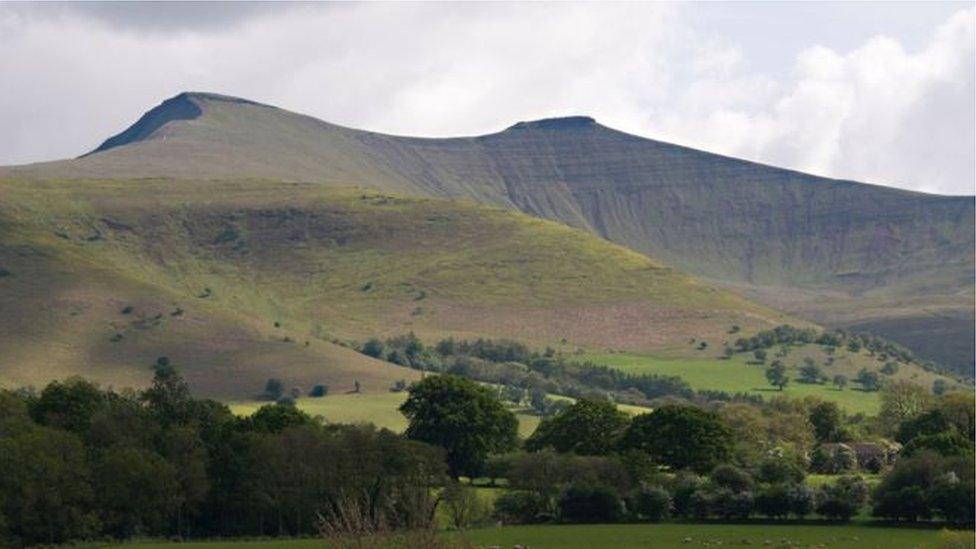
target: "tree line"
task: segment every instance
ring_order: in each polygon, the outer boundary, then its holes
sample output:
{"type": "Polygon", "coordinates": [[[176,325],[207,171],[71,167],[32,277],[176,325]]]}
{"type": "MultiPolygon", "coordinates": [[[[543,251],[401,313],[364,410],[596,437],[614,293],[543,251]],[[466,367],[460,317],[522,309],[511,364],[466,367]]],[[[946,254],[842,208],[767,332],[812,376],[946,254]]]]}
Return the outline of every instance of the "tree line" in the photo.
{"type": "Polygon", "coordinates": [[[621,403],[648,406],[654,405],[656,399],[676,397],[688,400],[734,400],[757,401],[762,397],[745,394],[731,394],[720,391],[694,391],[685,380],[677,376],[666,376],[651,374],[629,374],[616,369],[586,361],[570,360],[550,348],[535,352],[518,341],[485,339],[469,340],[444,339],[433,345],[427,345],[414,334],[410,333],[385,339],[371,338],[356,348],[365,355],[426,372],[450,374],[527,392],[531,396],[535,392],[538,412],[546,412],[547,406],[539,395],[556,394],[570,397],[603,396],[621,403]]]}
{"type": "Polygon", "coordinates": [[[442,449],[370,426],[330,425],[311,417],[292,406],[268,404],[249,417],[236,417],[223,403],[192,398],[185,382],[165,359],[156,365],[152,386],[142,392],[103,390],[79,377],[50,384],[40,391],[0,391],[0,539],[3,545],[55,544],[72,540],[134,537],[210,537],[317,534],[327,518],[353,508],[367,510],[366,521],[392,528],[409,528],[431,522],[431,487],[441,485],[447,471],[442,449]]]}

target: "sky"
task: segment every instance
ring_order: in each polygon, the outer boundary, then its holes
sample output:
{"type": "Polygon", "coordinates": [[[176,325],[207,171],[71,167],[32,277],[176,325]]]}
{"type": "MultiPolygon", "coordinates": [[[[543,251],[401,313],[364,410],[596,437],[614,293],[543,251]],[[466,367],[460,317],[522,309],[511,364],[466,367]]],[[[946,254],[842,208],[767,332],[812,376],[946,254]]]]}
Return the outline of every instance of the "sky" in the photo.
{"type": "Polygon", "coordinates": [[[17,164],[81,155],[120,131],[162,100],[184,91],[217,92],[272,104],[347,126],[403,135],[434,136],[474,135],[498,131],[518,121],[565,115],[592,115],[602,124],[639,135],[816,174],[930,192],[972,195],[976,189],[976,35],[975,3],[769,3],[272,3],[0,3],[0,164],[17,164]]]}

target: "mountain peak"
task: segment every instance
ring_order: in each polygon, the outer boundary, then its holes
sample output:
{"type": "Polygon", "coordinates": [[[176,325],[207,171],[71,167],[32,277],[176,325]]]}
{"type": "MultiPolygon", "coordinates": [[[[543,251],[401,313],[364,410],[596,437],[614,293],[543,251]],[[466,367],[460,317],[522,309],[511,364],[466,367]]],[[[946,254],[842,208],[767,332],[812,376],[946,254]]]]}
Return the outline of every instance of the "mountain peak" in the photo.
{"type": "Polygon", "coordinates": [[[595,127],[598,125],[593,117],[585,116],[568,116],[566,117],[561,117],[541,119],[532,121],[525,121],[519,122],[509,128],[509,130],[572,130],[595,127]]]}
{"type": "Polygon", "coordinates": [[[223,102],[253,105],[261,105],[250,100],[208,92],[183,92],[166,100],[146,113],[134,124],[122,132],[107,139],[99,147],[83,156],[100,152],[146,139],[165,125],[174,121],[197,119],[204,112],[200,104],[208,102],[223,102]]]}
{"type": "Polygon", "coordinates": [[[167,123],[178,120],[191,120],[198,117],[203,113],[200,107],[194,100],[199,94],[185,92],[164,101],[159,105],[147,112],[134,124],[122,132],[105,140],[99,147],[84,156],[100,152],[146,139],[167,123]]]}

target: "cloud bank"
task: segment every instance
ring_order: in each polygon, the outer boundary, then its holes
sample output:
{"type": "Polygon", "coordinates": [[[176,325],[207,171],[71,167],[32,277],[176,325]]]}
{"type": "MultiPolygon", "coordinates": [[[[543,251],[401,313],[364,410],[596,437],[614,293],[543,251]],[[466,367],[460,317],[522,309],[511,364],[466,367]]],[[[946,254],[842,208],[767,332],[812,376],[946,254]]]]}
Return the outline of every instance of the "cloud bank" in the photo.
{"type": "MultiPolygon", "coordinates": [[[[214,91],[270,103],[337,123],[391,133],[434,136],[476,134],[499,130],[519,120],[588,113],[607,125],[641,135],[818,174],[933,192],[973,194],[975,177],[974,9],[953,9],[917,43],[907,47],[898,37],[877,33],[844,47],[829,43],[794,44],[784,67],[772,66],[743,41],[698,24],[688,5],[646,4],[256,4],[242,5],[96,4],[0,5],[0,165],[79,155],[131,123],[145,110],[180,91],[214,91]]],[[[768,47],[789,42],[789,36],[769,36],[768,47]]]]}

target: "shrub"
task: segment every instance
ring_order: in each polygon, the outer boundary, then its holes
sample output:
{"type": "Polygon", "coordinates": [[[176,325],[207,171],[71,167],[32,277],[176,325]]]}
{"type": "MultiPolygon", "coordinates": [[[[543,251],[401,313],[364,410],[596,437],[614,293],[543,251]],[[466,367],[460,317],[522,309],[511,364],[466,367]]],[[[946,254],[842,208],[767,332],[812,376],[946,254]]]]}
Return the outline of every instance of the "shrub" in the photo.
{"type": "Polygon", "coordinates": [[[548,511],[546,499],[538,494],[525,491],[507,491],[495,500],[494,505],[495,516],[505,524],[526,524],[545,521],[551,519],[552,515],[548,511]]]}
{"type": "Polygon", "coordinates": [[[848,521],[866,503],[868,496],[868,487],[861,477],[841,477],[834,484],[823,487],[818,497],[816,511],[827,518],[844,521],[848,521]]]}
{"type": "Polygon", "coordinates": [[[727,489],[733,492],[744,492],[752,489],[753,485],[753,479],[748,473],[732,465],[724,464],[718,466],[711,472],[710,477],[712,483],[719,487],[727,489]]]}
{"type": "Polygon", "coordinates": [[[711,509],[712,513],[724,519],[741,519],[746,518],[753,512],[754,504],[754,498],[751,492],[746,491],[738,492],[725,488],[716,491],[711,498],[711,509]]]}
{"type": "Polygon", "coordinates": [[[397,381],[391,386],[390,391],[393,392],[402,392],[406,390],[408,386],[407,381],[402,379],[397,381]]]}
{"type": "Polygon", "coordinates": [[[371,338],[364,343],[360,351],[366,355],[375,358],[382,358],[385,353],[385,348],[383,343],[379,339],[371,338]]]}
{"type": "Polygon", "coordinates": [[[802,518],[814,511],[815,497],[815,492],[810,488],[802,484],[792,484],[789,489],[789,500],[790,512],[796,516],[802,518]]]}
{"type": "Polygon", "coordinates": [[[322,384],[318,384],[313,387],[309,393],[309,396],[315,398],[320,398],[326,396],[328,393],[328,386],[322,384]]]}
{"type": "Polygon", "coordinates": [[[675,514],[681,516],[692,516],[694,513],[694,494],[699,490],[703,483],[702,479],[698,476],[689,472],[682,472],[677,475],[673,482],[671,491],[672,497],[672,505],[675,514]]]}
{"type": "Polygon", "coordinates": [[[280,379],[274,378],[269,378],[265,385],[264,393],[266,397],[272,400],[276,400],[282,396],[284,392],[284,384],[280,379]]]}
{"type": "Polygon", "coordinates": [[[653,522],[658,522],[669,517],[672,509],[672,502],[670,494],[664,489],[658,486],[641,487],[633,496],[633,510],[641,519],[653,522]]]}
{"type": "Polygon", "coordinates": [[[559,500],[559,514],[562,519],[571,522],[614,522],[622,516],[622,504],[616,492],[610,487],[603,485],[586,485],[574,484],[565,490],[559,500]]]}
{"type": "Polygon", "coordinates": [[[767,457],[761,462],[756,478],[762,482],[775,484],[793,482],[797,483],[803,481],[805,474],[803,469],[790,460],[780,457],[767,457]]]}
{"type": "Polygon", "coordinates": [[[761,514],[771,518],[784,518],[790,513],[790,498],[789,487],[784,484],[775,484],[763,488],[759,490],[755,497],[755,510],[761,514]]]}

